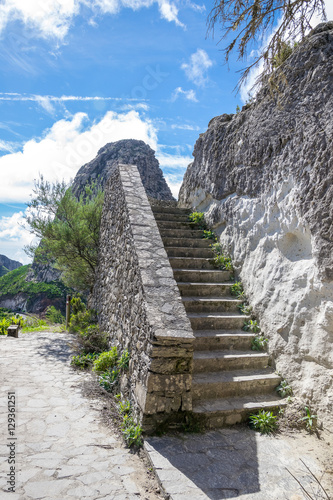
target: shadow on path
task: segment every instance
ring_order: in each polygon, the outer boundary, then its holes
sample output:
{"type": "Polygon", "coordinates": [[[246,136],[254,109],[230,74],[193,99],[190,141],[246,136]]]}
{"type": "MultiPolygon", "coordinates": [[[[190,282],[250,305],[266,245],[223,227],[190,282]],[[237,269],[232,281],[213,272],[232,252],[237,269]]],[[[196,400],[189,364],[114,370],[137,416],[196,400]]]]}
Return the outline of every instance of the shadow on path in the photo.
{"type": "Polygon", "coordinates": [[[73,348],[71,345],[71,340],[68,336],[68,334],[64,334],[64,338],[54,338],[50,332],[44,336],[40,336],[39,339],[41,343],[37,348],[36,351],[37,354],[51,360],[55,359],[62,362],[67,363],[70,358],[73,354],[73,348]]]}
{"type": "MultiPolygon", "coordinates": [[[[244,427],[225,429],[221,431],[213,431],[206,434],[195,434],[178,436],[167,436],[160,438],[151,437],[147,439],[150,454],[155,454],[153,461],[161,480],[170,480],[183,484],[183,488],[188,485],[188,494],[196,486],[211,500],[235,498],[241,495],[253,493],[260,491],[257,451],[255,433],[244,427]],[[177,478],[177,471],[187,477],[177,478]],[[159,453],[160,462],[155,463],[159,453]],[[165,470],[169,471],[166,475],[165,470]]],[[[193,492],[193,500],[199,497],[193,492]]]]}

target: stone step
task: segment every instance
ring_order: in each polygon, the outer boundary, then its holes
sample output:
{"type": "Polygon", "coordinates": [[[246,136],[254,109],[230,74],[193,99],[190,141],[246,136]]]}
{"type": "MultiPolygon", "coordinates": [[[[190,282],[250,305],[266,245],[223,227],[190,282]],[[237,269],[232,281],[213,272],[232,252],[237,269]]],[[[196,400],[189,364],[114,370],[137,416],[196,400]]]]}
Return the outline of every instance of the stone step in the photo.
{"type": "Polygon", "coordinates": [[[172,268],[177,269],[192,269],[199,270],[203,269],[208,270],[217,270],[213,263],[213,260],[208,258],[184,257],[168,257],[172,268]]]}
{"type": "Polygon", "coordinates": [[[255,336],[255,334],[242,331],[243,330],[197,330],[193,333],[195,334],[194,346],[194,350],[213,350],[215,349],[246,350],[250,349],[252,340],[255,336]]]}
{"type": "Polygon", "coordinates": [[[239,313],[238,307],[243,301],[234,298],[226,297],[222,298],[220,297],[216,298],[211,297],[207,298],[197,297],[183,297],[182,299],[186,312],[228,312],[235,312],[239,313]]]}
{"type": "MultiPolygon", "coordinates": [[[[194,230],[198,230],[193,224],[188,221],[176,221],[156,220],[157,224],[160,231],[163,230],[169,230],[167,229],[174,230],[179,230],[183,231],[194,230]]],[[[201,237],[202,235],[202,230],[201,232],[201,237]]]]}
{"type": "Polygon", "coordinates": [[[203,235],[203,234],[202,230],[199,230],[190,228],[185,230],[183,229],[165,229],[159,228],[160,234],[162,238],[166,238],[191,239],[197,239],[201,240],[203,235]]]}
{"type": "Polygon", "coordinates": [[[229,350],[226,351],[222,350],[206,350],[202,351],[195,351],[193,358],[194,363],[193,368],[193,373],[214,372],[231,370],[254,369],[262,369],[268,366],[269,355],[265,352],[247,351],[242,352],[229,350]]]}
{"type": "Polygon", "coordinates": [[[211,248],[202,248],[180,247],[172,247],[170,246],[165,248],[166,251],[169,258],[196,258],[213,259],[213,254],[211,248]]]}
{"type": "Polygon", "coordinates": [[[189,221],[188,216],[187,214],[181,215],[177,214],[173,214],[162,212],[154,212],[154,217],[158,224],[160,220],[161,221],[167,221],[172,222],[170,221],[181,222],[187,222],[189,221]]]}
{"type": "Polygon", "coordinates": [[[266,368],[265,370],[240,370],[221,372],[195,373],[192,378],[192,396],[194,401],[217,398],[242,396],[248,394],[265,394],[273,391],[281,381],[281,377],[266,368]]]}
{"type": "Polygon", "coordinates": [[[201,238],[181,238],[165,236],[161,235],[162,239],[163,242],[165,247],[176,247],[207,248],[211,251],[210,247],[210,243],[209,240],[201,238]]]}
{"type": "Polygon", "coordinates": [[[175,207],[169,207],[157,206],[157,205],[151,207],[154,214],[161,213],[166,214],[170,214],[183,216],[187,216],[191,213],[190,209],[175,207]]]}
{"type": "Polygon", "coordinates": [[[222,399],[207,399],[200,401],[193,405],[193,412],[198,415],[205,418],[205,424],[207,429],[220,428],[229,425],[233,425],[247,420],[249,415],[257,412],[262,409],[268,411],[275,411],[286,406],[286,399],[279,399],[276,394],[266,394],[264,395],[246,396],[234,398],[222,399]]]}
{"type": "Polygon", "coordinates": [[[173,269],[174,276],[176,281],[179,282],[205,283],[218,283],[230,280],[231,275],[230,271],[214,270],[192,269],[173,269]]]}
{"type": "Polygon", "coordinates": [[[182,296],[199,297],[203,297],[230,296],[231,294],[230,290],[233,283],[232,282],[222,283],[201,283],[183,282],[179,282],[178,287],[182,296]]]}
{"type": "Polygon", "coordinates": [[[241,329],[243,326],[245,321],[251,318],[251,316],[237,314],[227,313],[186,313],[189,319],[193,330],[203,330],[236,329],[241,329]]]}

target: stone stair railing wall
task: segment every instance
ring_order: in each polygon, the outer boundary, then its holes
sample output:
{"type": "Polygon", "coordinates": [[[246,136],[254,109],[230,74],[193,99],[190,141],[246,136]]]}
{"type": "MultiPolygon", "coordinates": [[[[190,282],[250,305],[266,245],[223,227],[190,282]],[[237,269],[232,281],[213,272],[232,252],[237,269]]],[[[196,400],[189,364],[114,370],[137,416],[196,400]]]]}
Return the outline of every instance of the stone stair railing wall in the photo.
{"type": "Polygon", "coordinates": [[[105,199],[101,223],[99,264],[93,298],[93,305],[97,309],[101,329],[110,333],[110,345],[117,345],[120,351],[127,348],[130,353],[130,362],[128,375],[122,382],[122,387],[129,390],[133,409],[145,432],[151,432],[169,419],[175,419],[184,412],[192,410],[192,394],[193,334],[190,323],[185,311],[161,237],[137,168],[133,165],[113,165],[105,190],[105,199]]]}

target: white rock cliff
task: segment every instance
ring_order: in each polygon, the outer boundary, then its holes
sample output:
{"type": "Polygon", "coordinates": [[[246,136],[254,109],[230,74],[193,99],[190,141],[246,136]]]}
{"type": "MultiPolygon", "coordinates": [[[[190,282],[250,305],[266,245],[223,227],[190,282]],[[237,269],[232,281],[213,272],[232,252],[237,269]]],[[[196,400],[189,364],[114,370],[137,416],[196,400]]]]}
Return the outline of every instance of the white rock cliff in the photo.
{"type": "Polygon", "coordinates": [[[295,394],[308,401],[327,427],[333,428],[333,131],[333,22],[318,25],[277,71],[279,91],[273,90],[272,81],[260,91],[255,102],[235,115],[223,115],[212,120],[206,132],[197,141],[193,154],[195,159],[186,172],[180,194],[180,203],[206,212],[208,221],[232,256],[237,273],[259,320],[262,330],[269,339],[269,348],[276,370],[292,385],[295,394]]]}

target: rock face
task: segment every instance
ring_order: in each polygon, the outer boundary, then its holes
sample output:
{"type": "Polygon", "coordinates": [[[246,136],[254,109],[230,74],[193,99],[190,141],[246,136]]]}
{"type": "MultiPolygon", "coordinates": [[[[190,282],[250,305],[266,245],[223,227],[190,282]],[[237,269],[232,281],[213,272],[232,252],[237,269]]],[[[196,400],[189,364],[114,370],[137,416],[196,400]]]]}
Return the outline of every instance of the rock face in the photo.
{"type": "Polygon", "coordinates": [[[94,181],[103,188],[109,176],[113,166],[118,163],[136,165],[139,171],[142,182],[149,197],[161,200],[172,200],[173,198],[170,190],[165,180],[161,169],[152,149],[141,140],[128,139],[106,144],[104,147],[99,150],[95,159],[80,168],[74,180],[73,189],[74,193],[80,193],[87,183],[94,181]]]}
{"type": "Polygon", "coordinates": [[[0,255],[0,266],[6,267],[5,268],[9,271],[11,271],[18,268],[19,267],[23,265],[20,262],[13,260],[9,258],[4,255],[0,255]]]}
{"type": "Polygon", "coordinates": [[[269,337],[269,350],[272,354],[277,369],[293,386],[294,392],[310,402],[322,417],[332,425],[333,405],[333,152],[333,80],[332,76],[333,52],[333,21],[317,26],[277,71],[276,78],[260,91],[254,103],[243,107],[242,112],[234,115],[222,115],[211,120],[207,130],[197,141],[193,154],[195,159],[186,172],[180,192],[180,204],[206,211],[208,221],[219,235],[222,243],[232,254],[236,269],[243,282],[245,290],[260,320],[263,332],[269,337]]]}

